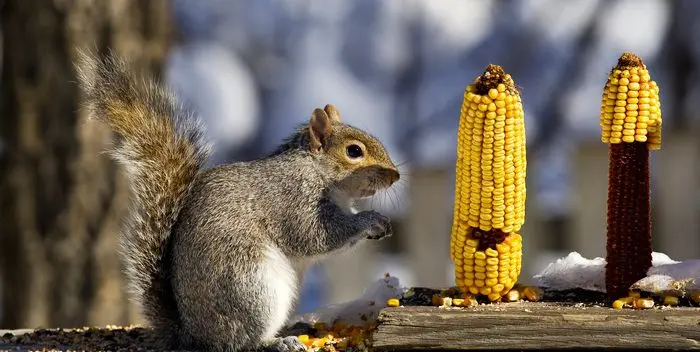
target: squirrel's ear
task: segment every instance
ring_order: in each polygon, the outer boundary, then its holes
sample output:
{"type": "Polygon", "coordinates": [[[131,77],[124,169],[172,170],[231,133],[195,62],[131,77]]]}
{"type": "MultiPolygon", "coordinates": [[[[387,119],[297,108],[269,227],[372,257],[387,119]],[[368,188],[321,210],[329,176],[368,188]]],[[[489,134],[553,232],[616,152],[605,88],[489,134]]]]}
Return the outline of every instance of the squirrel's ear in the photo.
{"type": "Polygon", "coordinates": [[[326,143],[328,138],[331,134],[332,128],[331,123],[331,119],[325,110],[318,108],[313,111],[309,124],[310,148],[312,152],[320,152],[326,143]]]}
{"type": "Polygon", "coordinates": [[[335,106],[331,104],[327,104],[324,108],[324,110],[333,122],[338,123],[340,123],[340,115],[339,111],[335,108],[335,106]]]}

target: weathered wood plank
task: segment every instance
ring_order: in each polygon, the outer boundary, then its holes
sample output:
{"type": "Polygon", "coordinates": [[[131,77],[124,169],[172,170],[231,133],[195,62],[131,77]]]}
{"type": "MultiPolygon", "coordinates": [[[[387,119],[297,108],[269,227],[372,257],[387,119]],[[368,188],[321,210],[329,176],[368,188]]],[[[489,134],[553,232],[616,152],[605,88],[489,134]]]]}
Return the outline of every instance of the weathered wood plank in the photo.
{"type": "Polygon", "coordinates": [[[373,345],[376,350],[406,350],[429,349],[463,350],[468,349],[586,349],[679,350],[700,349],[700,308],[673,308],[638,311],[630,310],[616,310],[600,307],[579,307],[550,303],[515,303],[517,304],[489,305],[470,308],[402,307],[385,309],[380,314],[378,327],[373,336],[373,345]]]}

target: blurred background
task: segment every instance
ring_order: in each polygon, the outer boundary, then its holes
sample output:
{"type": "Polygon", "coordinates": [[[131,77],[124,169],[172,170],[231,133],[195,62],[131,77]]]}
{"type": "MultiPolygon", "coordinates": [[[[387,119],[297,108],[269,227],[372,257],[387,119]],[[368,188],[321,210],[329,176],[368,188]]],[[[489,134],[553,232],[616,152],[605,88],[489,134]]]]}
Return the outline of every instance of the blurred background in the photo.
{"type": "Polygon", "coordinates": [[[104,127],[85,121],[72,65],[76,48],[111,50],[129,58],[140,73],[154,75],[174,88],[182,102],[198,110],[216,147],[212,164],[260,157],[271,150],[297,124],[307,120],[312,110],[331,102],[339,108],[344,121],[367,130],[384,141],[404,175],[399,185],[372,200],[374,206],[393,217],[397,233],[388,240],[370,244],[311,269],[306,276],[299,312],[358,297],[369,284],[387,272],[399,277],[403,285],[442,286],[453,285],[449,248],[453,196],[456,133],[463,90],[490,63],[501,64],[523,90],[528,146],[528,197],[521,282],[526,282],[549,262],[574,250],[587,257],[604,256],[607,147],[601,142],[598,121],[600,97],[607,74],[623,51],[632,50],[643,58],[660,87],[665,130],[662,151],[652,153],[654,248],[680,260],[700,255],[700,138],[700,1],[685,0],[537,0],[527,1],[505,0],[255,0],[0,0],[0,328],[11,328],[139,323],[142,319],[126,297],[117,254],[117,234],[128,205],[128,188],[121,171],[103,153],[111,139],[104,127]]]}

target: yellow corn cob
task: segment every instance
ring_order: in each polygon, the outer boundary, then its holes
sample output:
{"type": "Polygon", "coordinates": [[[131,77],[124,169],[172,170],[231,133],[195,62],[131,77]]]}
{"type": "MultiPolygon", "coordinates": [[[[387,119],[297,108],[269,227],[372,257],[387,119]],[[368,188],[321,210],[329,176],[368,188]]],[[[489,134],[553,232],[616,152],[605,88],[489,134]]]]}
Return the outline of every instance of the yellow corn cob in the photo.
{"type": "Polygon", "coordinates": [[[521,267],[521,238],[518,232],[524,222],[526,161],[524,114],[519,93],[511,77],[496,65],[489,65],[484,73],[468,86],[465,92],[459,124],[456,171],[455,197],[451,244],[451,257],[455,265],[456,285],[464,292],[486,295],[491,300],[498,300],[510,290],[517,281],[521,267]]]}
{"type": "Polygon", "coordinates": [[[623,64],[610,72],[602,97],[600,123],[602,130],[601,140],[605,143],[616,144],[624,142],[628,143],[637,142],[646,142],[649,150],[660,150],[661,138],[661,110],[658,85],[651,79],[645,64],[635,55],[631,53],[625,53],[621,58],[623,64]]]}

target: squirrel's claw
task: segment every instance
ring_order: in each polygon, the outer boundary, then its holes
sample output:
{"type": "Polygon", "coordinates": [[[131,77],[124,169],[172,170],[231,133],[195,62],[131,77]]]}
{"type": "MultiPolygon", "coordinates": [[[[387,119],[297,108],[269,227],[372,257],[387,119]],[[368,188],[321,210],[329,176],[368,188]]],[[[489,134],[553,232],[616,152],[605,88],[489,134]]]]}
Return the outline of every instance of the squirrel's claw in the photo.
{"type": "Polygon", "coordinates": [[[378,240],[382,239],[386,237],[390,237],[392,234],[391,225],[389,225],[387,229],[379,232],[375,232],[367,236],[366,238],[372,240],[378,240]]]}
{"type": "Polygon", "coordinates": [[[303,352],[307,350],[306,346],[301,342],[297,336],[289,336],[276,339],[261,350],[263,352],[303,352]]]}
{"type": "Polygon", "coordinates": [[[366,239],[377,240],[381,239],[385,237],[390,237],[393,232],[390,220],[386,217],[377,213],[376,212],[377,218],[367,230],[366,239]]]}

